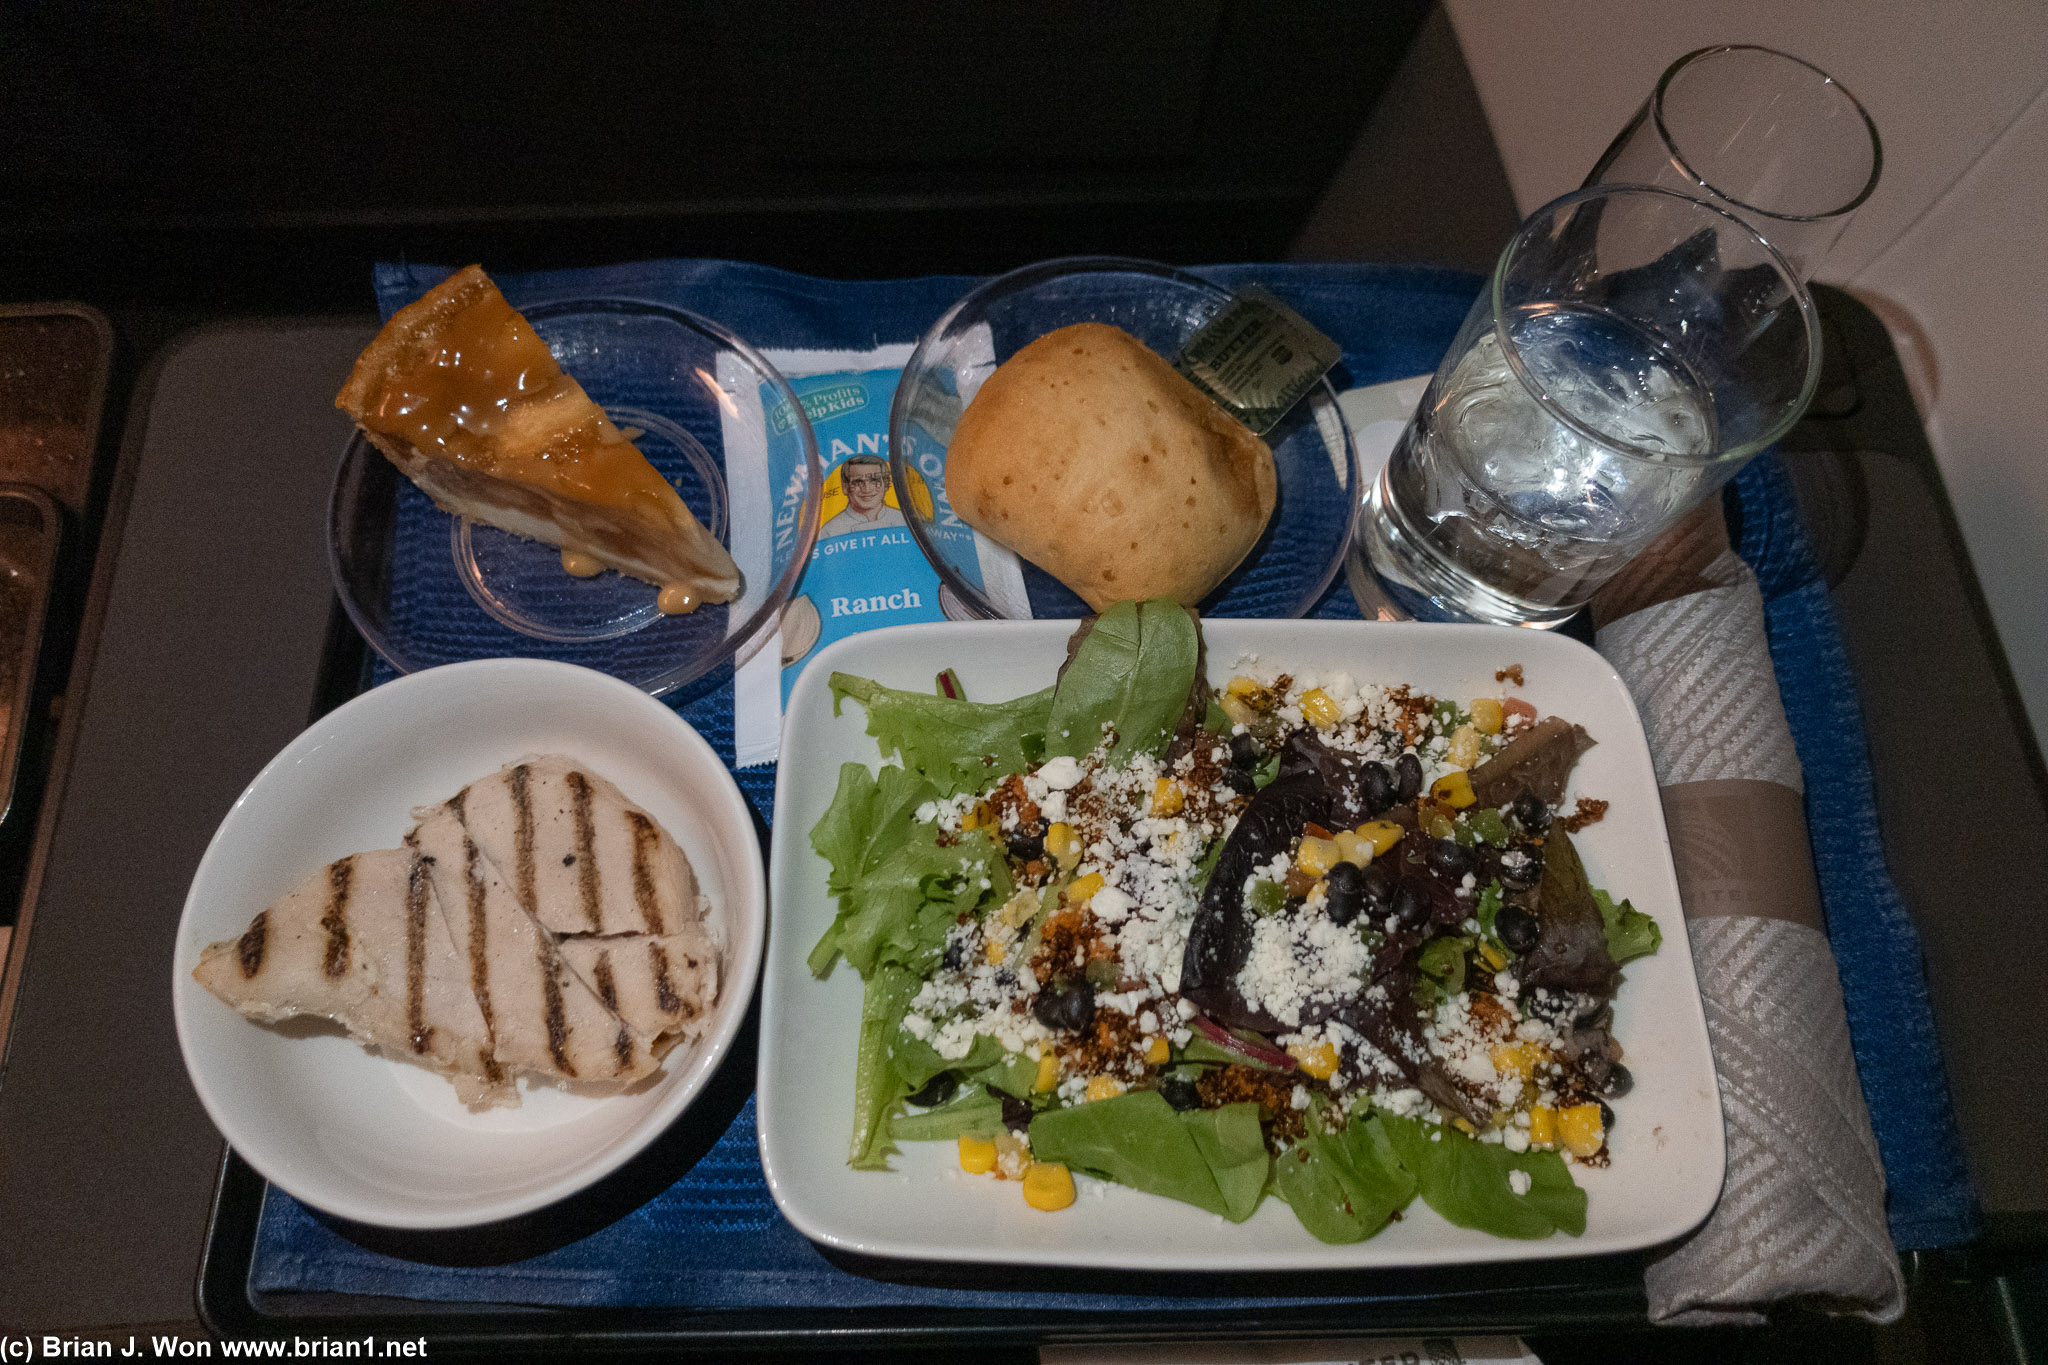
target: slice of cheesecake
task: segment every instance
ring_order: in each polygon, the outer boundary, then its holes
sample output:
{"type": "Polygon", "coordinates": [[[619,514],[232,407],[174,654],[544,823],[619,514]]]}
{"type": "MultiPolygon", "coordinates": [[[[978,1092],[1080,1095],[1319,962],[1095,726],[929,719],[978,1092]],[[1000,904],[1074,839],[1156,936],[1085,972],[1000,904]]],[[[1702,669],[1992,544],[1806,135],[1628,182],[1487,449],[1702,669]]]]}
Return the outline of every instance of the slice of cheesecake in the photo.
{"type": "Polygon", "coordinates": [[[733,560],[635,446],[557,363],[546,345],[479,267],[470,265],[394,316],[363,353],[336,401],[381,451],[444,510],[563,548],[565,565],[593,561],[658,586],[662,611],[679,612],[737,597],[742,581],[733,560]]]}

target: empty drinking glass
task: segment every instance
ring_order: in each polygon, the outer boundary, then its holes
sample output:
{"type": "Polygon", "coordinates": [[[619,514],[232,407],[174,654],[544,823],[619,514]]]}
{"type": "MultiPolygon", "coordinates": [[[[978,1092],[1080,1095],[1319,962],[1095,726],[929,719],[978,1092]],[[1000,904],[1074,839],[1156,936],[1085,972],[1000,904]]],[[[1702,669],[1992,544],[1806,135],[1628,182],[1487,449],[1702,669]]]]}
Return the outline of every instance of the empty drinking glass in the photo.
{"type": "Polygon", "coordinates": [[[1839,82],[1809,63],[1762,46],[1733,45],[1705,48],[1686,55],[1667,68],[1645,104],[1598,161],[1584,184],[1639,184],[1663,186],[1706,199],[1741,216],[1793,264],[1801,279],[1806,280],[1877,185],[1883,155],[1875,126],[1859,102],[1839,82]]]}

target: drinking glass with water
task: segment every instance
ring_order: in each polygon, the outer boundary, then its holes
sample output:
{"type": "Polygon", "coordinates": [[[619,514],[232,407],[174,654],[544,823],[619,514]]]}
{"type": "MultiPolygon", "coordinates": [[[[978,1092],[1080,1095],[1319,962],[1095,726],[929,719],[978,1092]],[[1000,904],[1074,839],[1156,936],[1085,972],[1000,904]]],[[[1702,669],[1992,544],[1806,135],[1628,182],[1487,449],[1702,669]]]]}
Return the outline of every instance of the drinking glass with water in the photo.
{"type": "Polygon", "coordinates": [[[1565,196],[1533,214],[1511,241],[1441,364],[1372,493],[1358,551],[1389,598],[1417,618],[1553,626],[1571,616],[1608,577],[1794,424],[1815,392],[1820,362],[1818,315],[1795,269],[1740,218],[1697,199],[1649,187],[1601,186],[1565,196]]]}

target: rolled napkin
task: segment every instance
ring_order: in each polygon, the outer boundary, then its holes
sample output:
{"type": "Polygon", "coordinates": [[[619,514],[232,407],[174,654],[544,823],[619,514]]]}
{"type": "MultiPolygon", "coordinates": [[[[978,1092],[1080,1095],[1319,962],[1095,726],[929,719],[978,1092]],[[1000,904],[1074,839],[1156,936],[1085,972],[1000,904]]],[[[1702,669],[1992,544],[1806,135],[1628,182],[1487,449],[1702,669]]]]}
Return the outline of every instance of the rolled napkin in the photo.
{"type": "Polygon", "coordinates": [[[1596,597],[1597,645],[1632,692],[1644,723],[1660,787],[1721,1089],[1728,1163],[1721,1199],[1703,1226],[1653,1260],[1645,1273],[1650,1317],[1668,1325],[1724,1325],[1762,1322],[1768,1308],[1793,1299],[1887,1323],[1904,1311],[1904,1280],[1886,1224],[1884,1171],[1858,1079],[1836,965],[1825,931],[1802,802],[1803,780],[1768,651],[1762,598],[1753,573],[1730,548],[1719,500],[1714,498],[1657,543],[1596,597]]]}

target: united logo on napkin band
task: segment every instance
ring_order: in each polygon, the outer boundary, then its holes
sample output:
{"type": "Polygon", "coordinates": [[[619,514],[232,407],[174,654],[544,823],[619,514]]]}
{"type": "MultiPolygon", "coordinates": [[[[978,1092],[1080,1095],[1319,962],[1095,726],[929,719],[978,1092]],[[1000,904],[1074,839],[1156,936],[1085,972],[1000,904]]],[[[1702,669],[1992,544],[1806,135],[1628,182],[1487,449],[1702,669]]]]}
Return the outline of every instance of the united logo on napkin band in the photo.
{"type": "Polygon", "coordinates": [[[1239,293],[1217,315],[1192,336],[1173,360],[1174,367],[1257,435],[1265,435],[1337,363],[1341,353],[1338,345],[1268,292],[1253,286],[1239,293]]]}

